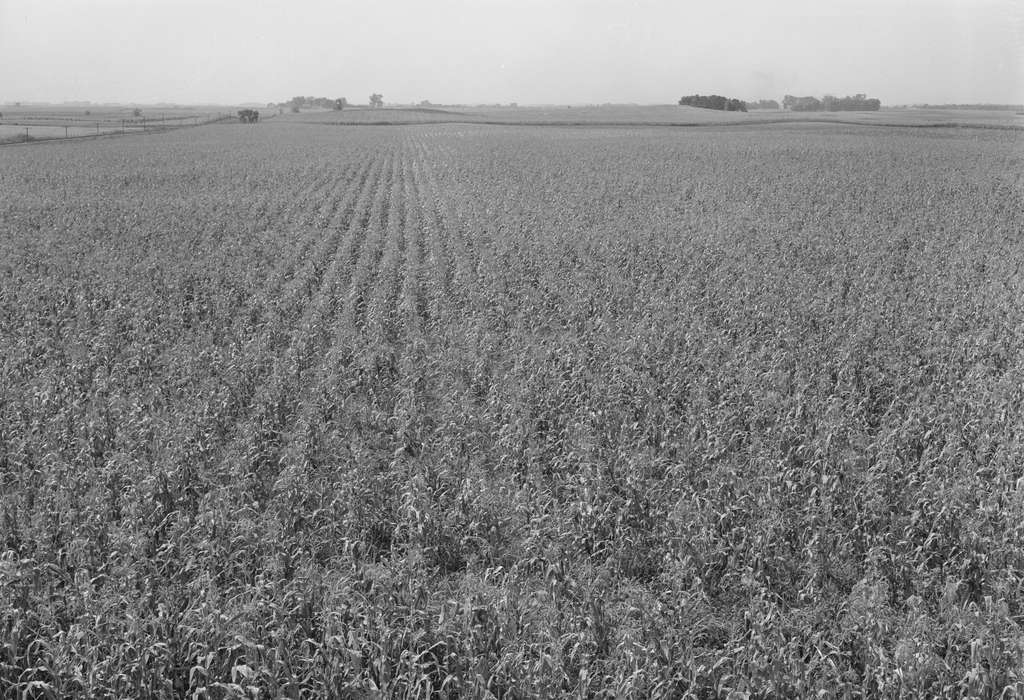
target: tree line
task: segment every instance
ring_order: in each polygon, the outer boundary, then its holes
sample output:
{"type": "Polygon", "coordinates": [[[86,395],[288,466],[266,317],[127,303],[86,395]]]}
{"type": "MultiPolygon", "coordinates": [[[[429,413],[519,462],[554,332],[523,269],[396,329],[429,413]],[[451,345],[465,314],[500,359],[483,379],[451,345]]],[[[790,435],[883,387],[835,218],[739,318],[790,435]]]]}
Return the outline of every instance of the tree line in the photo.
{"type": "MultiPolygon", "coordinates": [[[[339,111],[351,106],[345,97],[333,98],[306,96],[296,96],[285,102],[267,104],[271,108],[276,107],[282,110],[287,109],[294,113],[298,113],[303,109],[327,109],[339,111]]],[[[377,108],[383,107],[383,95],[374,92],[369,98],[368,104],[372,107],[377,108]]]]}
{"type": "Polygon", "coordinates": [[[807,112],[830,111],[879,111],[881,103],[877,98],[868,98],[863,94],[858,94],[853,96],[837,97],[830,95],[826,95],[821,99],[811,96],[798,97],[791,95],[785,95],[783,102],[783,108],[790,111],[807,112]]]}
{"type": "Polygon", "coordinates": [[[741,100],[717,95],[691,95],[680,98],[678,105],[726,111],[735,111],[746,112],[747,108],[746,103],[741,100]]]}
{"type": "MultiPolygon", "coordinates": [[[[802,112],[837,111],[878,111],[881,105],[880,100],[861,94],[852,96],[838,97],[826,94],[822,99],[812,96],[799,96],[785,95],[781,107],[786,110],[802,112]]],[[[696,95],[680,97],[679,105],[726,111],[746,112],[750,109],[769,110],[780,110],[779,102],[769,99],[763,99],[748,102],[719,95],[696,95]]]]}
{"type": "Polygon", "coordinates": [[[270,107],[278,107],[282,109],[290,109],[293,113],[297,113],[302,109],[308,109],[317,108],[324,109],[341,110],[349,105],[345,97],[333,98],[306,96],[296,96],[287,101],[276,104],[269,104],[270,107]]]}

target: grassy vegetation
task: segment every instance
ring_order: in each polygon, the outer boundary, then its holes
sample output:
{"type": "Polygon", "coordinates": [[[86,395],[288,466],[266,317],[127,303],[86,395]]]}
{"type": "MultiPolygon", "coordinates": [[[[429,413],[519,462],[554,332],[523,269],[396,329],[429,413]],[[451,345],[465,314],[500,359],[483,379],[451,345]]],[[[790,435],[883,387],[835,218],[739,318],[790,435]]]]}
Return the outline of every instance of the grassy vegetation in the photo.
{"type": "Polygon", "coordinates": [[[23,131],[9,130],[0,127],[0,144],[13,143],[24,143],[34,141],[36,139],[23,131]]]}
{"type": "Polygon", "coordinates": [[[222,124],[147,136],[8,149],[0,175],[0,692],[4,697],[648,697],[925,696],[1020,697],[1024,692],[1024,308],[1021,155],[1011,132],[835,126],[571,129],[451,125],[326,128],[278,120],[255,127],[222,124]]]}

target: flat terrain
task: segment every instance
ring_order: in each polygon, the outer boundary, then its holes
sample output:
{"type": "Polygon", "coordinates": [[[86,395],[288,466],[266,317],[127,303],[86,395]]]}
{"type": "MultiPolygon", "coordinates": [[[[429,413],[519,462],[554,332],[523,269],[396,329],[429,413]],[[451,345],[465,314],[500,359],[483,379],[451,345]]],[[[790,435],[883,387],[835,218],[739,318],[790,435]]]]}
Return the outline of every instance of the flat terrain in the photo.
{"type": "Polygon", "coordinates": [[[521,124],[538,125],[626,125],[702,126],[717,125],[744,126],[781,122],[885,125],[910,127],[965,126],[1024,130],[1024,116],[1008,110],[897,109],[874,112],[798,112],[771,110],[756,110],[745,113],[721,111],[674,105],[622,105],[490,107],[386,107],[378,109],[355,107],[340,111],[316,110],[281,114],[282,121],[339,125],[429,123],[477,123],[503,125],[521,124]]]}
{"type": "Polygon", "coordinates": [[[1024,693],[1024,207],[1020,134],[1009,130],[784,123],[695,128],[514,126],[459,123],[388,126],[309,125],[302,113],[255,125],[216,124],[171,132],[0,148],[0,696],[317,697],[529,697],[898,696],[997,696],[1007,687],[1024,693]]]}
{"type": "Polygon", "coordinates": [[[0,145],[13,142],[107,135],[118,133],[144,132],[207,123],[235,114],[236,109],[228,107],[163,107],[157,106],[140,108],[141,113],[137,116],[132,106],[82,105],[0,105],[0,145]]]}

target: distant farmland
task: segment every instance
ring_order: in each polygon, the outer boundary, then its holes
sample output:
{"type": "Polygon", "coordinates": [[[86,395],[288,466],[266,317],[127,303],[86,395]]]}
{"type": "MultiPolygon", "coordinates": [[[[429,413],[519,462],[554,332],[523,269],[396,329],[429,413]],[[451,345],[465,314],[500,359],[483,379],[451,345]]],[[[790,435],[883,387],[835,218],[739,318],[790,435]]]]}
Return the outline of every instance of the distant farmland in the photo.
{"type": "Polygon", "coordinates": [[[39,105],[13,106],[0,106],[0,144],[14,142],[63,138],[146,132],[209,123],[234,116],[235,110],[225,107],[170,107],[138,108],[114,106],[78,106],[72,107],[61,105],[45,106],[39,105]]]}
{"type": "MultiPolygon", "coordinates": [[[[0,691],[4,697],[666,697],[948,696],[1019,697],[1024,691],[1024,218],[1018,131],[758,121],[754,114],[724,126],[661,128],[572,108],[564,121],[622,122],[616,127],[487,125],[513,118],[508,108],[432,124],[347,126],[305,122],[373,118],[371,110],[290,114],[259,125],[213,124],[180,131],[3,148],[0,153],[0,691]]],[[[878,112],[863,120],[927,123],[934,115],[878,112]]],[[[405,112],[419,121],[446,121],[440,112],[405,112]]],[[[534,110],[517,121],[561,121],[534,110]]]]}
{"type": "Polygon", "coordinates": [[[550,105],[546,106],[433,106],[425,108],[389,107],[374,109],[359,107],[339,111],[315,110],[282,114],[279,119],[290,122],[350,125],[422,123],[481,123],[499,125],[639,125],[713,126],[718,125],[747,126],[758,124],[789,123],[808,124],[812,123],[857,124],[900,126],[968,126],[1024,129],[1024,118],[1004,110],[897,109],[874,112],[797,112],[777,110],[759,110],[748,113],[728,112],[675,105],[602,105],[580,106],[550,105]]]}

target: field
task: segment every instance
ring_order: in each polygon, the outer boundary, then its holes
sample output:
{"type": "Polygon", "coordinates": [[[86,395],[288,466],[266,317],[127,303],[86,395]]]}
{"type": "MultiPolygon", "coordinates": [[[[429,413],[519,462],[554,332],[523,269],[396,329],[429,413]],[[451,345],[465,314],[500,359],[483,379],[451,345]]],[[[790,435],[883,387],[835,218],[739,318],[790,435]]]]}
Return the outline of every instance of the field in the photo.
{"type": "Polygon", "coordinates": [[[687,128],[457,124],[390,126],[305,124],[301,113],[257,125],[215,124],[170,132],[0,148],[0,672],[2,697],[1005,697],[1024,697],[1024,154],[1013,130],[790,123],[687,128]]]}
{"type": "Polygon", "coordinates": [[[542,106],[387,107],[376,109],[357,107],[341,111],[317,110],[281,114],[280,119],[296,123],[340,125],[430,123],[473,123],[497,125],[547,125],[634,126],[638,125],[683,126],[746,126],[778,123],[823,124],[861,124],[912,127],[970,127],[1015,130],[1024,130],[1024,115],[1004,110],[898,109],[873,112],[801,112],[766,110],[741,113],[674,105],[600,105],[578,106],[552,105],[542,106]]]}
{"type": "Polygon", "coordinates": [[[7,143],[107,135],[122,133],[154,131],[213,122],[235,113],[231,107],[145,107],[137,116],[132,107],[97,105],[0,105],[0,145],[7,143]]]}

